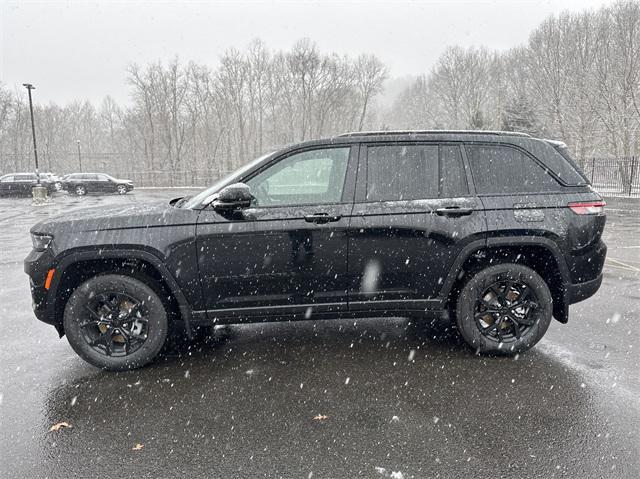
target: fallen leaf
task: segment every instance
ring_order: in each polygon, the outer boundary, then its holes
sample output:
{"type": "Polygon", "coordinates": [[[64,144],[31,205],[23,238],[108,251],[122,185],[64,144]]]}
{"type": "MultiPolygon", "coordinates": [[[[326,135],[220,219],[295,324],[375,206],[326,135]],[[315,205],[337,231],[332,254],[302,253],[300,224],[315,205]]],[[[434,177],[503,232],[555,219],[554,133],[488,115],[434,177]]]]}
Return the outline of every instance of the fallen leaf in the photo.
{"type": "Polygon", "coordinates": [[[60,422],[51,426],[49,431],[52,432],[57,431],[62,428],[70,428],[72,427],[69,423],[65,422],[60,422]]]}
{"type": "Polygon", "coordinates": [[[317,415],[312,419],[316,420],[321,421],[328,419],[328,416],[324,415],[317,415]]]}
{"type": "Polygon", "coordinates": [[[131,449],[134,451],[138,451],[144,448],[144,445],[139,443],[136,443],[134,447],[131,449]]]}

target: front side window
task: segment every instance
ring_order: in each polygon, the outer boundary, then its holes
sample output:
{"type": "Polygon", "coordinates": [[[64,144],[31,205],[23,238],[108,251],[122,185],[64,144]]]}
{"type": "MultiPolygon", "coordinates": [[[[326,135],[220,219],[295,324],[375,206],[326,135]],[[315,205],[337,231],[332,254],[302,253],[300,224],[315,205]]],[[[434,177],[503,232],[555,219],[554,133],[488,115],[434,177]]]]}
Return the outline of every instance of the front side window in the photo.
{"type": "Polygon", "coordinates": [[[349,146],[341,148],[329,148],[307,151],[291,155],[278,162],[247,181],[255,198],[255,206],[270,206],[337,203],[341,201],[350,150],[349,146]]]}
{"type": "Polygon", "coordinates": [[[467,145],[467,151],[477,193],[482,194],[509,194],[559,191],[561,187],[558,182],[533,159],[521,151],[512,147],[497,145],[467,145]]]}

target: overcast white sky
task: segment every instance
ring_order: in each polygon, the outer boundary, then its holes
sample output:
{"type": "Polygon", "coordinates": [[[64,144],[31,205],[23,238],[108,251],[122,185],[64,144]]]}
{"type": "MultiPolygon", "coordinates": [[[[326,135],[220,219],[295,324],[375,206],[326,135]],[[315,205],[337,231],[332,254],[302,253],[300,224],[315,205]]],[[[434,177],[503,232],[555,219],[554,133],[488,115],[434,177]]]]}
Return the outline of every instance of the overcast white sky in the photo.
{"type": "Polygon", "coordinates": [[[611,3],[605,0],[419,1],[292,1],[180,2],[124,1],[116,2],[26,1],[0,0],[0,81],[14,88],[27,81],[36,84],[36,101],[64,103],[77,99],[99,102],[107,93],[123,103],[129,99],[125,70],[128,64],[170,59],[177,54],[183,60],[215,65],[220,54],[230,47],[244,48],[253,38],[262,38],[270,48],[286,49],[303,36],[315,41],[322,50],[354,55],[364,52],[374,53],[388,65],[393,76],[419,74],[428,70],[447,45],[482,45],[496,49],[506,49],[526,41],[530,32],[548,15],[566,10],[576,11],[611,3]]]}

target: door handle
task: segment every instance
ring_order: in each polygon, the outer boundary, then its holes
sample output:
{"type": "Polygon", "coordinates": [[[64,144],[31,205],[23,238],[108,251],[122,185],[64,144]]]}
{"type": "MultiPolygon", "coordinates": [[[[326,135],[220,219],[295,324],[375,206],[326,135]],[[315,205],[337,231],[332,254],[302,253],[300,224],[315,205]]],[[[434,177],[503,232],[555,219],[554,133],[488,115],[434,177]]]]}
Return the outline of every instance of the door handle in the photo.
{"type": "Polygon", "coordinates": [[[312,215],[308,215],[304,216],[305,221],[310,223],[321,224],[325,224],[331,222],[335,222],[341,219],[341,216],[334,215],[330,215],[326,213],[316,213],[312,215]]]}
{"type": "Polygon", "coordinates": [[[436,214],[440,216],[461,216],[470,215],[474,211],[473,208],[465,208],[454,206],[448,207],[440,208],[436,209],[436,214]]]}

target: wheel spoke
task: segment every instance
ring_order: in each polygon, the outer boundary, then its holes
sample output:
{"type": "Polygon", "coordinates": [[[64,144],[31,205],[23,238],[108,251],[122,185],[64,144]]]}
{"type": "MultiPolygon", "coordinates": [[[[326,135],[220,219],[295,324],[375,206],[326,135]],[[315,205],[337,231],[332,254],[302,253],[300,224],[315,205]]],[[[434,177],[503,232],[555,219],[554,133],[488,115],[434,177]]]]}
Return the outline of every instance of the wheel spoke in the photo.
{"type": "Polygon", "coordinates": [[[98,321],[102,321],[104,319],[100,315],[86,304],[85,303],[84,309],[94,318],[98,321]]]}
{"type": "Polygon", "coordinates": [[[496,332],[498,339],[499,343],[503,341],[503,338],[501,328],[501,322],[497,322],[496,324],[495,322],[496,328],[496,332]]]}
{"type": "Polygon", "coordinates": [[[122,329],[121,328],[120,333],[124,340],[124,343],[125,355],[129,354],[130,349],[131,345],[131,338],[128,331],[122,329]]]}
{"type": "Polygon", "coordinates": [[[534,325],[536,321],[535,319],[530,319],[527,314],[526,316],[522,317],[516,317],[514,318],[517,322],[526,326],[532,326],[534,325]]]}
{"type": "Polygon", "coordinates": [[[79,324],[80,328],[85,328],[92,325],[98,326],[101,322],[100,320],[96,320],[90,319],[92,320],[87,320],[79,324]]]}
{"type": "Polygon", "coordinates": [[[518,323],[513,317],[509,316],[511,323],[513,327],[516,339],[520,339],[521,336],[521,332],[520,327],[518,323]]]}
{"type": "Polygon", "coordinates": [[[491,332],[497,328],[499,323],[496,321],[491,325],[483,329],[482,332],[485,334],[491,332]]]}
{"type": "Polygon", "coordinates": [[[141,312],[141,303],[137,303],[131,307],[126,313],[125,319],[129,320],[131,319],[133,320],[138,319],[136,315],[139,312],[141,312]]]}

